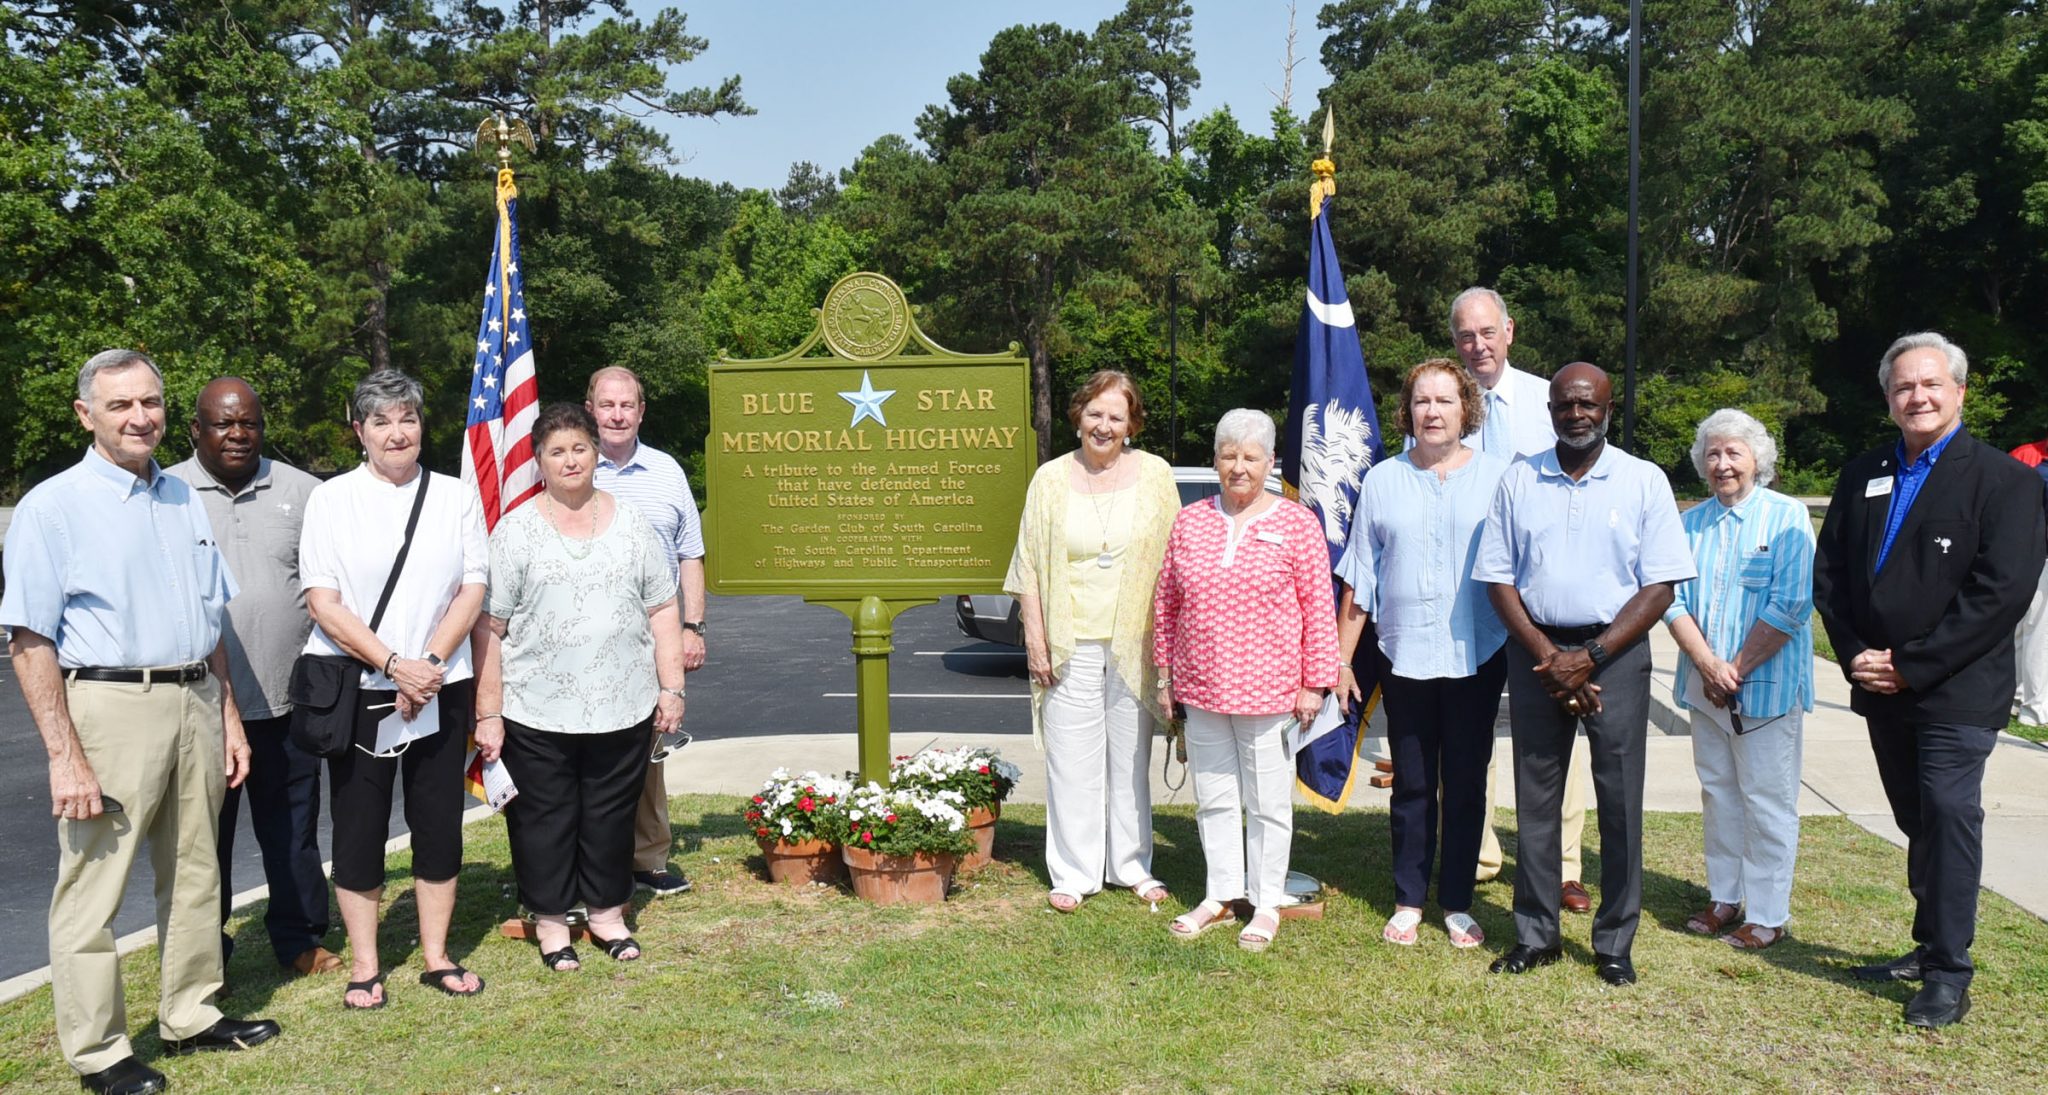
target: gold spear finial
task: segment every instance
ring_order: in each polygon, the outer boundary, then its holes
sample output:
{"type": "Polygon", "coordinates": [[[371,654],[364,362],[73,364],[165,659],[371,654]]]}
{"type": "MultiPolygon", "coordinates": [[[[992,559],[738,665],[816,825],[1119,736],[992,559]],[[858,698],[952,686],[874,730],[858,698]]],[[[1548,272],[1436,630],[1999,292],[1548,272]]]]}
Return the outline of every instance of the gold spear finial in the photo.
{"type": "Polygon", "coordinates": [[[1323,127],[1323,156],[1312,163],[1311,169],[1316,177],[1311,186],[1309,204],[1311,220],[1319,216],[1323,202],[1335,193],[1335,165],[1331,157],[1334,140],[1334,105],[1326,106],[1323,127]]]}
{"type": "Polygon", "coordinates": [[[523,120],[516,117],[508,118],[504,112],[497,111],[483,121],[477,129],[477,147],[480,152],[489,152],[491,145],[495,144],[500,170],[510,170],[511,146],[515,143],[522,144],[530,154],[537,149],[531,130],[523,120]]]}

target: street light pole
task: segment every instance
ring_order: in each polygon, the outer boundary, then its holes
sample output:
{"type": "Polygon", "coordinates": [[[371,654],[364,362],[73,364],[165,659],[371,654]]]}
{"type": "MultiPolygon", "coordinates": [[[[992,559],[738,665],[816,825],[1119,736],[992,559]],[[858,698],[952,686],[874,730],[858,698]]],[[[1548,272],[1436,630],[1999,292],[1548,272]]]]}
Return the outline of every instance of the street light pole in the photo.
{"type": "Polygon", "coordinates": [[[1634,453],[1639,295],[1638,277],[1639,247],[1641,58],[1641,0],[1629,0],[1628,90],[1628,198],[1626,238],[1625,364],[1622,443],[1623,450],[1634,453]]]}
{"type": "Polygon", "coordinates": [[[1169,404],[1169,422],[1168,459],[1170,464],[1178,465],[1177,450],[1179,437],[1178,422],[1178,361],[1177,342],[1178,318],[1178,295],[1177,288],[1181,273],[1169,272],[1168,277],[1169,404]]]}

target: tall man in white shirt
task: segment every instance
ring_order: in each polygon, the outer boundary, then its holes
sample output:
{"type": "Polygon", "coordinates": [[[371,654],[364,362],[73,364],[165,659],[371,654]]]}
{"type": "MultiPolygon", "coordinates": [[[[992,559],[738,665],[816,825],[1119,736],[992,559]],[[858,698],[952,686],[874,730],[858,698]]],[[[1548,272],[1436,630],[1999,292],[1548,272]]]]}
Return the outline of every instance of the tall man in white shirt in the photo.
{"type": "MultiPolygon", "coordinates": [[[[1450,331],[1459,356],[1481,388],[1486,411],[1481,430],[1467,441],[1482,451],[1511,462],[1550,451],[1557,441],[1548,409],[1549,381],[1513,367],[1507,356],[1514,339],[1514,323],[1497,291],[1475,286],[1458,294],[1450,309],[1450,331]]],[[[1591,770],[1588,751],[1575,748],[1567,773],[1562,809],[1562,908],[1580,914],[1591,910],[1591,898],[1582,881],[1581,843],[1591,770]]],[[[1499,749],[1488,768],[1485,816],[1478,870],[1480,882],[1496,877],[1505,859],[1493,825],[1499,749]]]]}
{"type": "MultiPolygon", "coordinates": [[[[639,433],[645,414],[644,389],[636,373],[621,366],[609,366],[593,372],[586,389],[586,407],[598,422],[600,457],[595,476],[596,487],[628,501],[650,522],[677,562],[686,672],[704,665],[706,596],[701,520],[685,474],[675,458],[640,442],[639,433]]],[[[663,763],[651,763],[636,816],[633,870],[636,888],[663,897],[688,891],[690,883],[685,875],[668,867],[673,844],[663,763]]]]}

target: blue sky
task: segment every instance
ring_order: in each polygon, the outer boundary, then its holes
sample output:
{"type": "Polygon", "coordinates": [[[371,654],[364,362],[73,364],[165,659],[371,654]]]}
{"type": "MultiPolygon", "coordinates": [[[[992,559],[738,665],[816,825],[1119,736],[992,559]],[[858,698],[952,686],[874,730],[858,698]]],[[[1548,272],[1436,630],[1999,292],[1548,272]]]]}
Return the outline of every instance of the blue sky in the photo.
{"type": "MultiPolygon", "coordinates": [[[[912,138],[915,120],[926,105],[944,101],[947,78],[978,69],[980,55],[996,32],[1014,24],[1052,22],[1088,32],[1123,8],[1123,0],[897,0],[865,4],[802,0],[723,0],[693,5],[634,0],[632,9],[644,19],[664,6],[681,6],[690,33],[708,39],[711,47],[695,61],[671,72],[670,88],[714,85],[729,74],[741,75],[743,95],[760,113],[749,117],[657,121],[682,163],[675,169],[681,174],[756,188],[780,187],[794,161],[809,160],[836,174],[877,138],[890,132],[912,138]]],[[[1288,22],[1287,0],[1194,0],[1193,41],[1202,81],[1186,117],[1191,120],[1227,104],[1247,130],[1263,133],[1281,81],[1288,22]]],[[[1297,7],[1293,109],[1305,116],[1329,81],[1318,56],[1323,34],[1313,25],[1322,0],[1302,0],[1297,7]]]]}

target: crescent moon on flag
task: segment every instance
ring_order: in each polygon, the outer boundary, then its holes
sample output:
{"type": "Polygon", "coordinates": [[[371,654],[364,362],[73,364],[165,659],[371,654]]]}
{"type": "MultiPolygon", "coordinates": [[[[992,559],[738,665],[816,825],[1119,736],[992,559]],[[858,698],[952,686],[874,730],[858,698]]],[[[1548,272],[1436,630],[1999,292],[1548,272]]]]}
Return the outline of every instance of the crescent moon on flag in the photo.
{"type": "Polygon", "coordinates": [[[1321,322],[1329,326],[1339,328],[1349,328],[1355,325],[1354,314],[1348,301],[1341,301],[1333,305],[1325,303],[1316,297],[1312,289],[1306,292],[1306,307],[1321,322]]]}

